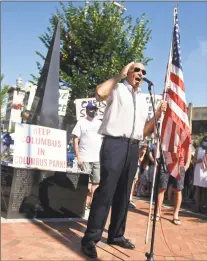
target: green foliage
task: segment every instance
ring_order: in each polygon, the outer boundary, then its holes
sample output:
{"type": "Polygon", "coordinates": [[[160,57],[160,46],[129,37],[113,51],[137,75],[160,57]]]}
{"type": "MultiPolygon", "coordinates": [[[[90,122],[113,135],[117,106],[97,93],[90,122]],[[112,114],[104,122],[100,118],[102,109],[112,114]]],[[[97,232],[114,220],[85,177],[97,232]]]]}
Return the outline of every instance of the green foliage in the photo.
{"type": "Polygon", "coordinates": [[[10,133],[14,133],[15,131],[15,124],[13,123],[10,130],[10,133]]]}
{"type": "MultiPolygon", "coordinates": [[[[78,98],[93,97],[95,93],[95,89],[98,84],[119,73],[124,65],[132,61],[141,61],[146,65],[151,59],[144,56],[144,52],[146,45],[150,39],[151,30],[147,28],[149,20],[145,19],[145,14],[138,18],[134,26],[132,24],[132,18],[129,16],[124,16],[124,11],[110,2],[92,2],[88,5],[86,2],[85,7],[76,7],[70,2],[66,5],[60,2],[61,10],[58,9],[55,16],[50,19],[50,27],[47,28],[47,32],[43,34],[39,37],[46,47],[49,47],[55,24],[57,17],[61,20],[61,49],[60,72],[61,80],[68,83],[72,90],[71,94],[71,98],[68,104],[66,122],[75,122],[75,111],[74,100],[78,98]]],[[[45,59],[38,51],[37,53],[40,57],[45,59]]],[[[40,64],[38,64],[39,71],[41,71],[40,64]]],[[[33,80],[35,79],[33,75],[33,80]]]]}
{"type": "MultiPolygon", "coordinates": [[[[39,78],[33,74],[31,74],[32,80],[28,81],[30,82],[34,85],[37,85],[38,83],[39,78]]],[[[39,71],[40,73],[40,70],[39,71]]]]}
{"type": "Polygon", "coordinates": [[[204,133],[199,135],[198,135],[194,138],[193,142],[193,146],[196,148],[198,148],[201,142],[201,140],[205,137],[203,136],[207,136],[207,132],[204,133]]]}

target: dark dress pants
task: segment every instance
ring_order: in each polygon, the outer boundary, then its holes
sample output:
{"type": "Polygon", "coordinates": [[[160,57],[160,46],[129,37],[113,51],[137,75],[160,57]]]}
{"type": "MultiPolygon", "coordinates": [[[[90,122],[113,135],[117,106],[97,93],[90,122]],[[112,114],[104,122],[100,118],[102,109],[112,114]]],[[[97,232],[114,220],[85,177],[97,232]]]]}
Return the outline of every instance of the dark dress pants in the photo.
{"type": "Polygon", "coordinates": [[[138,154],[139,147],[138,144],[131,144],[121,138],[107,137],[104,138],[104,139],[100,153],[100,159],[101,177],[99,186],[95,191],[92,203],[89,217],[86,231],[81,244],[86,244],[92,242],[92,241],[96,243],[100,241],[106,222],[110,208],[112,205],[110,226],[108,232],[108,239],[112,240],[123,236],[125,231],[129,200],[133,181],[137,170],[138,154]]]}

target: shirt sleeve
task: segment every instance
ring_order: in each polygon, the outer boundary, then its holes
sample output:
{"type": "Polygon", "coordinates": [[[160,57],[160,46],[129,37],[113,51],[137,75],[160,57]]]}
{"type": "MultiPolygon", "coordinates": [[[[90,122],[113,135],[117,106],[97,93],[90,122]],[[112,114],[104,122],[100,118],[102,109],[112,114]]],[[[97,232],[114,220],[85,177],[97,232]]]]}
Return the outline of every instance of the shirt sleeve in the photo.
{"type": "Polygon", "coordinates": [[[78,121],[75,126],[72,132],[72,135],[74,135],[78,137],[79,139],[81,135],[81,126],[80,121],[78,121]]]}
{"type": "Polygon", "coordinates": [[[114,91],[116,90],[113,89],[109,96],[108,96],[106,100],[107,102],[107,103],[112,101],[114,97],[114,91]]]}
{"type": "MultiPolygon", "coordinates": [[[[114,98],[114,96],[116,92],[117,88],[119,84],[117,84],[115,88],[111,91],[110,95],[104,100],[108,103],[110,103],[114,98]]],[[[95,96],[97,101],[101,101],[100,97],[97,95],[97,94],[96,92],[96,96],[95,96]]]]}
{"type": "Polygon", "coordinates": [[[110,94],[106,100],[107,102],[111,102],[114,98],[117,92],[118,86],[119,88],[119,82],[113,90],[112,90],[110,94]]]}

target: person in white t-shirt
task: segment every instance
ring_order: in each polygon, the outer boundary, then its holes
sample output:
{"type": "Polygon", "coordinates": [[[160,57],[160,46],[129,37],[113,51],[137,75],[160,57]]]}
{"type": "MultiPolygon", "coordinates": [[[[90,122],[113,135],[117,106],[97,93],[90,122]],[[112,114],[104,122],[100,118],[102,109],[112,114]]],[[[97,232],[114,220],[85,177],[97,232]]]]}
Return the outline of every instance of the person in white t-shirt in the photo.
{"type": "Polygon", "coordinates": [[[100,120],[95,117],[97,112],[98,108],[89,102],[86,108],[86,113],[87,117],[78,121],[72,132],[74,136],[73,140],[74,148],[78,163],[80,169],[89,173],[90,173],[89,187],[89,191],[86,206],[89,209],[93,198],[93,194],[98,185],[100,181],[100,163],[99,158],[100,150],[102,142],[102,135],[98,134],[99,129],[101,124],[101,120],[100,120]]]}

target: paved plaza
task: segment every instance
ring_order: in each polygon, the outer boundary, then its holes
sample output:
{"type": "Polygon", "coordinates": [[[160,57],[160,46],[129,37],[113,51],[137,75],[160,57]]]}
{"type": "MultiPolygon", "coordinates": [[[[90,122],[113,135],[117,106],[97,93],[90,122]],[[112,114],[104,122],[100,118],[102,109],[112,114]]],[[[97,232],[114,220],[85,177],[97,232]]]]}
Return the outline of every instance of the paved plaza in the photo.
{"type": "MultiPolygon", "coordinates": [[[[32,222],[24,220],[7,220],[1,219],[1,260],[88,260],[81,252],[80,247],[80,241],[86,227],[86,220],[72,221],[62,221],[58,222],[54,220],[50,220],[38,222],[32,222]]],[[[165,207],[163,211],[163,217],[161,221],[157,223],[154,253],[154,260],[207,260],[207,216],[203,215],[199,215],[186,211],[182,211],[180,217],[183,225],[177,226],[172,223],[172,208],[165,207]]],[[[117,246],[110,246],[105,243],[107,236],[108,220],[101,242],[97,244],[98,256],[98,260],[145,260],[145,254],[150,248],[150,239],[147,245],[145,241],[146,228],[147,224],[149,203],[141,200],[136,200],[137,209],[130,209],[127,222],[126,237],[131,239],[136,246],[136,250],[128,250],[122,249],[117,246]]]]}

